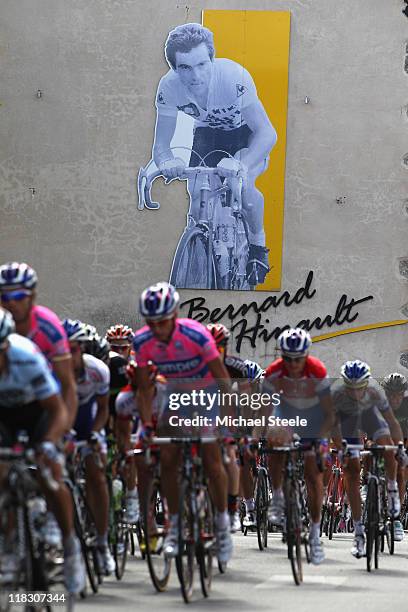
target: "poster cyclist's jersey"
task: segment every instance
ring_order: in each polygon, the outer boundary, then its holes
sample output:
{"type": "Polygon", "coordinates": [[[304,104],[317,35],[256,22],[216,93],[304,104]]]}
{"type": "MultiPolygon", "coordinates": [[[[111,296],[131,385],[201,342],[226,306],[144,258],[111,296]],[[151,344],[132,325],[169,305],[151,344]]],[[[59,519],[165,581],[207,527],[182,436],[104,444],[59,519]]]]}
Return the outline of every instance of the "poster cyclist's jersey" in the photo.
{"type": "Polygon", "coordinates": [[[158,372],[168,379],[199,379],[205,384],[212,384],[214,380],[207,364],[220,356],[212,335],[202,324],[192,319],[178,318],[175,322],[175,328],[169,343],[161,342],[155,338],[149,327],[145,326],[136,333],[133,342],[137,362],[140,367],[146,367],[150,360],[158,367],[158,372]]]}
{"type": "Polygon", "coordinates": [[[330,393],[330,382],[327,376],[327,370],[323,363],[318,359],[311,356],[307,356],[302,377],[298,378],[290,378],[285,364],[284,359],[280,358],[271,363],[266,370],[264,384],[266,389],[280,394],[281,404],[281,408],[286,405],[299,411],[314,408],[320,406],[320,398],[330,393]]]}
{"type": "Polygon", "coordinates": [[[255,84],[249,72],[239,64],[229,59],[221,58],[213,60],[213,67],[207,103],[207,110],[202,109],[192,95],[183,84],[175,71],[170,70],[160,81],[156,97],[156,107],[159,114],[175,117],[179,111],[191,116],[195,121],[195,127],[208,127],[228,131],[236,129],[245,124],[240,111],[258,100],[255,84]]]}
{"type": "Polygon", "coordinates": [[[58,361],[60,359],[64,359],[71,355],[69,344],[65,331],[59,319],[55,313],[44,306],[34,305],[31,311],[30,330],[27,337],[37,345],[50,364],[54,361],[58,361]]]}
{"type": "Polygon", "coordinates": [[[7,369],[0,376],[0,422],[1,420],[1,408],[18,408],[37,400],[43,400],[58,393],[58,386],[49,369],[48,364],[36,345],[26,338],[16,334],[12,334],[8,337],[9,345],[6,351],[7,359],[7,369]]]}

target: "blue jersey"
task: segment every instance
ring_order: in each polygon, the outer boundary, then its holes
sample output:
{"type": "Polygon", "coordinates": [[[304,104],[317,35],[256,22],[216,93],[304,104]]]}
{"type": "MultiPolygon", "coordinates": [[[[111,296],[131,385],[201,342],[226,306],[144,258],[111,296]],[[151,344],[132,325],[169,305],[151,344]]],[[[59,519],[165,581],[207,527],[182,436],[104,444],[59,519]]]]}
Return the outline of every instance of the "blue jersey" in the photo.
{"type": "Polygon", "coordinates": [[[12,334],[8,337],[9,345],[6,350],[7,368],[0,376],[0,418],[2,408],[17,408],[38,400],[43,400],[58,393],[58,386],[50,371],[46,360],[35,344],[28,339],[17,334],[12,334]]]}

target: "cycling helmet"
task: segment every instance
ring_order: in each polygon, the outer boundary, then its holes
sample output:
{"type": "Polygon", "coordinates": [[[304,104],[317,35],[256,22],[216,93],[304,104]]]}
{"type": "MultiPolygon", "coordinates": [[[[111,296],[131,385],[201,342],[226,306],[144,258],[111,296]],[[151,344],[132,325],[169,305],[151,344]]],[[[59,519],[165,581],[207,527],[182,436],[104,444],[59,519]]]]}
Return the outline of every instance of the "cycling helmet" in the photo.
{"type": "Polygon", "coordinates": [[[245,366],[245,373],[250,383],[251,382],[262,382],[265,374],[265,370],[257,363],[251,360],[244,360],[245,366]]]}
{"type": "Polygon", "coordinates": [[[278,340],[279,347],[283,355],[292,356],[306,356],[312,343],[310,335],[308,332],[300,328],[292,328],[282,332],[279,337],[278,340]]]}
{"type": "Polygon", "coordinates": [[[408,382],[407,378],[403,375],[397,372],[388,375],[382,382],[382,386],[386,392],[405,392],[408,388],[408,382]]]}
{"type": "Polygon", "coordinates": [[[85,324],[78,320],[74,320],[67,318],[61,321],[67,335],[69,341],[74,341],[83,342],[89,339],[88,338],[85,328],[85,324]]]}
{"type": "Polygon", "coordinates": [[[15,324],[12,315],[7,311],[0,307],[0,347],[4,347],[3,346],[9,335],[15,332],[15,324]]]}
{"type": "Polygon", "coordinates": [[[31,290],[35,288],[38,279],[35,271],[26,263],[10,262],[0,266],[0,289],[23,288],[31,290]]]}
{"type": "Polygon", "coordinates": [[[220,323],[209,323],[207,327],[215,341],[218,348],[222,347],[226,347],[229,341],[230,333],[229,329],[224,325],[220,323]]]}
{"type": "Polygon", "coordinates": [[[115,341],[122,340],[127,340],[130,344],[134,336],[134,332],[129,326],[121,324],[117,324],[110,327],[106,332],[105,337],[110,343],[114,343],[115,341]]]}
{"type": "MultiPolygon", "coordinates": [[[[105,339],[107,338],[103,338],[96,333],[92,336],[94,337],[89,338],[84,348],[84,352],[91,355],[109,365],[109,359],[110,347],[109,342],[105,339]]],[[[88,327],[92,329],[93,326],[86,326],[88,327]]]]}
{"type": "Polygon", "coordinates": [[[156,320],[170,318],[177,308],[179,301],[179,295],[175,288],[170,284],[166,282],[160,282],[149,287],[142,292],[140,299],[140,313],[145,319],[156,320]]]}
{"type": "Polygon", "coordinates": [[[359,360],[355,360],[351,361],[348,361],[342,366],[341,371],[341,375],[346,386],[356,388],[360,388],[366,386],[371,376],[371,372],[370,367],[366,363],[359,360]]]}

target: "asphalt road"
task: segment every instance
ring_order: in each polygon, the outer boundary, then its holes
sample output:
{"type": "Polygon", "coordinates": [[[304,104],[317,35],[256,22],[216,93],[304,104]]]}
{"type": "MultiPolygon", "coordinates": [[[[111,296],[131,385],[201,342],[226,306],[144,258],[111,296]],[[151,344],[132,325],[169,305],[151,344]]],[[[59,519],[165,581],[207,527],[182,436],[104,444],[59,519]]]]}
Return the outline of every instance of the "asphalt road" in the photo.
{"type": "MultiPolygon", "coordinates": [[[[234,534],[234,555],[226,574],[220,575],[215,567],[211,593],[208,599],[202,598],[198,575],[193,601],[188,605],[188,609],[226,612],[230,610],[243,611],[262,610],[285,612],[297,610],[319,612],[335,612],[339,610],[350,612],[366,610],[385,612],[389,609],[404,611],[408,609],[408,533],[404,542],[397,543],[394,557],[385,552],[380,556],[379,569],[366,572],[366,559],[356,560],[350,554],[352,539],[350,535],[336,534],[331,542],[324,538],[326,561],[320,566],[307,565],[304,569],[304,583],[300,586],[295,586],[285,548],[278,534],[269,534],[268,549],[260,553],[255,533],[245,537],[241,534],[234,534]]],[[[156,593],[150,581],[147,565],[140,557],[129,557],[125,575],[120,582],[111,577],[105,579],[98,594],[79,602],[75,608],[76,612],[145,611],[153,612],[182,609],[185,605],[182,599],[175,569],[173,568],[167,591],[163,593],[156,593]]]]}

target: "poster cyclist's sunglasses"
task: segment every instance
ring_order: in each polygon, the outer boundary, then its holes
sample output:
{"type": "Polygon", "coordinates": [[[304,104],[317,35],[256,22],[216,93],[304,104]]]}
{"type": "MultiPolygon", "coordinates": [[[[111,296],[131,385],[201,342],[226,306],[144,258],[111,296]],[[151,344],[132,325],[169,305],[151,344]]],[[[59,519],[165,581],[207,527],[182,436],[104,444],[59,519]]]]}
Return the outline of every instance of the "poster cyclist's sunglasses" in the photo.
{"type": "Polygon", "coordinates": [[[27,297],[32,295],[32,291],[22,290],[17,290],[19,291],[14,291],[3,293],[1,295],[1,300],[3,303],[7,303],[11,301],[20,301],[27,297]]]}
{"type": "Polygon", "coordinates": [[[305,356],[292,357],[284,355],[282,355],[282,359],[287,362],[292,362],[294,363],[302,361],[305,357],[305,356]]]}

